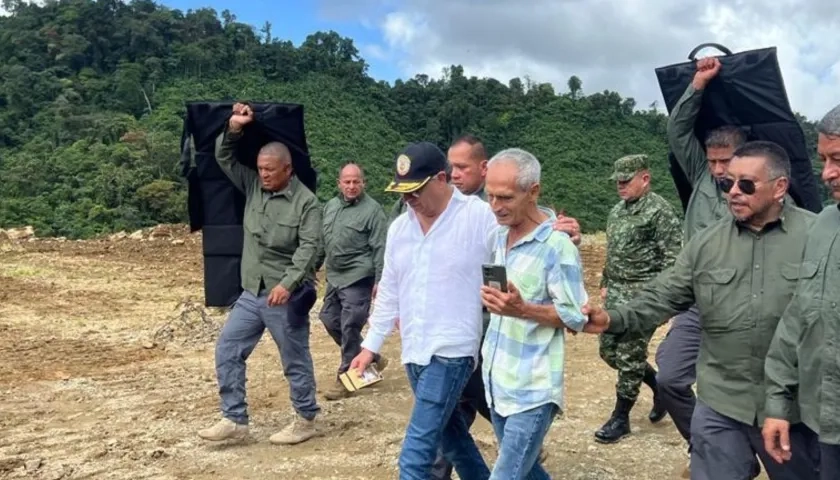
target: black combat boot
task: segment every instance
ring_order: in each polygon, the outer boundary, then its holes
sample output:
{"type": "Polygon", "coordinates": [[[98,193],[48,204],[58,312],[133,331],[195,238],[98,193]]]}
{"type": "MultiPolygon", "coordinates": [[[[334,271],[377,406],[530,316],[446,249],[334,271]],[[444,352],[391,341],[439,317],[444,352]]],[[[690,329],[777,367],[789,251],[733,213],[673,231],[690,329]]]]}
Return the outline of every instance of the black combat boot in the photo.
{"type": "Polygon", "coordinates": [[[649,364],[647,364],[643,380],[643,382],[651,388],[653,392],[653,406],[649,414],[649,418],[650,422],[655,423],[659,422],[666,416],[667,412],[663,405],[661,404],[657,386],[656,375],[656,370],[649,364]]]}
{"type": "Polygon", "coordinates": [[[617,397],[615,408],[610,418],[599,430],[595,432],[595,440],[601,443],[614,443],[631,433],[629,422],[629,413],[635,402],[621,397],[617,397]]]}

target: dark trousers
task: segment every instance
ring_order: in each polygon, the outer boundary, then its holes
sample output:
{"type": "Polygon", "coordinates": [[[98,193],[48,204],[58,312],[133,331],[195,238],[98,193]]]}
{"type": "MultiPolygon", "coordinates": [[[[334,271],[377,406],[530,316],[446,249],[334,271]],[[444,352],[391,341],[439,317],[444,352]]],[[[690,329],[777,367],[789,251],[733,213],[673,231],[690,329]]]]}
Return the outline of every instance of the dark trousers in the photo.
{"type": "Polygon", "coordinates": [[[360,352],[363,339],[361,332],[368,319],[374,282],[373,277],[369,277],[343,288],[337,288],[328,284],[323,306],[320,312],[319,317],[327,332],[341,349],[341,360],[338,370],[339,375],[347,371],[352,361],[360,352]]]}
{"type": "Polygon", "coordinates": [[[760,427],[743,423],[720,414],[701,401],[697,401],[691,427],[692,448],[690,466],[692,480],[752,480],[756,474],[755,465],[756,454],[761,460],[770,480],[818,480],[820,451],[817,435],[802,423],[791,425],[789,438],[791,443],[791,459],[780,465],[766,453],[760,427]]]}
{"type": "Polygon", "coordinates": [[[840,479],[840,445],[831,445],[820,442],[819,444],[820,450],[820,480],[835,480],[840,479]]]}
{"type": "Polygon", "coordinates": [[[692,387],[696,380],[696,366],[701,338],[701,333],[699,312],[696,305],[674,317],[671,328],[659,346],[656,353],[656,362],[659,370],[656,377],[660,403],[671,417],[676,427],[683,438],[690,442],[692,417],[695,407],[696,399],[692,387]]]}

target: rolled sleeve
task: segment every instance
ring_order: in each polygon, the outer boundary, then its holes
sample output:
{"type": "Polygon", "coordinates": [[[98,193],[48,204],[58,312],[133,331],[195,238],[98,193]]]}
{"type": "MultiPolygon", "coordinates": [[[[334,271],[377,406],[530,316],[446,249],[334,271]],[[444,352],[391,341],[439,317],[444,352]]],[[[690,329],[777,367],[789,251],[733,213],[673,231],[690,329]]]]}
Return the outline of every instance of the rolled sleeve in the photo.
{"type": "Polygon", "coordinates": [[[581,259],[578,251],[569,238],[562,246],[557,259],[553,264],[548,274],[548,291],[555,309],[562,322],[568,327],[578,332],[582,331],[588,319],[582,312],[582,308],[588,301],[588,296],[585,289],[581,259]]]}

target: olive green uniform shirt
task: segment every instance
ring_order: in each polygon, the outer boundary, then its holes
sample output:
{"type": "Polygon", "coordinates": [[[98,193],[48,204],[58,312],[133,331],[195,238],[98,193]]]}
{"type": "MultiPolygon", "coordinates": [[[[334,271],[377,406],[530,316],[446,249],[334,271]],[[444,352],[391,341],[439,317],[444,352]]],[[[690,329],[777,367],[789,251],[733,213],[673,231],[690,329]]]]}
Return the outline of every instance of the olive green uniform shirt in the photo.
{"type": "Polygon", "coordinates": [[[696,304],[700,312],[701,338],[697,368],[698,397],[718,413],[749,425],[762,424],[765,396],[764,361],[778,322],[793,295],[800,273],[800,265],[806,241],[806,232],[817,215],[786,202],[779,220],[768,225],[759,232],[752,231],[731,218],[722,219],[697,234],[680,253],[673,267],[643,287],[634,300],[608,311],[611,321],[608,331],[615,333],[630,330],[641,333],[650,330],[672,316],[696,304]]]}
{"type": "Polygon", "coordinates": [[[325,265],[328,283],[338,288],[344,288],[364,278],[374,277],[377,284],[381,276],[384,263],[384,251],[388,224],[384,211],[379,203],[369,195],[364,194],[352,201],[347,201],[341,194],[328,201],[324,208],[323,219],[323,244],[326,252],[325,265]]]}
{"type": "Polygon", "coordinates": [[[685,213],[684,237],[687,242],[696,233],[729,213],[726,201],[709,170],[707,157],[704,148],[695,135],[695,122],[701,107],[703,92],[690,85],[672,110],[667,127],[667,139],[671,150],[693,188],[685,213]]]}
{"type": "Polygon", "coordinates": [[[821,442],[840,446],[840,206],[832,205],[823,210],[808,233],[804,256],[799,273],[799,280],[795,293],[776,330],[765,364],[765,373],[767,380],[767,393],[766,416],[796,422],[798,417],[810,428],[818,434],[821,442]]]}
{"type": "Polygon", "coordinates": [[[231,133],[226,130],[216,140],[216,159],[221,168],[239,190],[245,194],[246,200],[243,223],[244,239],[241,263],[241,287],[255,295],[259,295],[261,284],[269,291],[279,284],[291,294],[304,280],[314,281],[314,267],[321,240],[321,208],[314,194],[293,175],[287,187],[279,192],[268,192],[262,189],[261,181],[257,172],[239,163],[235,157],[235,143],[243,133],[231,133]]]}

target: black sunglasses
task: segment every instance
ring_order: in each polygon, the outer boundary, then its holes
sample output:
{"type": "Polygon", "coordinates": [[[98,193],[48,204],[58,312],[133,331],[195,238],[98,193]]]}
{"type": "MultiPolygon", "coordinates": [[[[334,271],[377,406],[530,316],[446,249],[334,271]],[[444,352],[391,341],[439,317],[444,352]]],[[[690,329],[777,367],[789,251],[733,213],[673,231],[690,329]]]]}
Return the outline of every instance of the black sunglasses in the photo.
{"type": "Polygon", "coordinates": [[[769,179],[765,182],[746,179],[740,179],[736,182],[734,179],[724,178],[718,181],[719,186],[724,193],[729,193],[735,184],[737,183],[739,191],[747,195],[751,195],[755,193],[757,183],[765,183],[777,179],[775,178],[769,179]]]}

